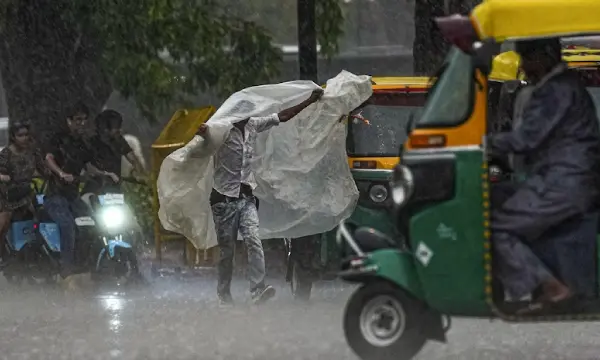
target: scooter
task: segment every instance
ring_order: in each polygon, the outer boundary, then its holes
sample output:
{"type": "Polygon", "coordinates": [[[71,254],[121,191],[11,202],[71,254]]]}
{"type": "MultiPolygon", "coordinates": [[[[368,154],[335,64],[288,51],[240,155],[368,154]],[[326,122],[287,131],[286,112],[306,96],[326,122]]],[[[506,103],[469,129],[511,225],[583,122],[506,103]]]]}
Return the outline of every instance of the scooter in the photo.
{"type": "MultiPolygon", "coordinates": [[[[95,279],[99,279],[107,277],[126,278],[131,280],[140,278],[136,250],[141,240],[140,230],[136,225],[136,220],[126,204],[124,194],[118,185],[102,177],[99,189],[96,193],[82,194],[82,200],[91,208],[96,227],[99,249],[93,257],[94,262],[92,274],[95,279]]],[[[137,180],[126,178],[121,181],[137,182],[137,180]]]]}
{"type": "MultiPolygon", "coordinates": [[[[137,261],[132,245],[126,240],[127,234],[123,231],[124,209],[124,195],[115,191],[104,191],[104,186],[95,198],[97,202],[87,213],[78,208],[75,219],[76,230],[75,257],[76,267],[82,272],[91,272],[93,279],[98,281],[113,278],[140,279],[137,261]]],[[[35,188],[34,214],[22,219],[15,218],[6,243],[10,260],[3,270],[4,276],[11,282],[20,283],[24,278],[34,283],[39,278],[55,280],[60,272],[60,230],[57,224],[53,222],[44,209],[45,183],[40,187],[35,188]]]]}
{"type": "Polygon", "coordinates": [[[30,283],[36,283],[40,280],[51,283],[56,280],[59,268],[60,248],[60,236],[57,224],[53,223],[43,209],[43,194],[34,182],[32,186],[35,193],[31,207],[21,209],[13,214],[11,225],[5,242],[8,259],[6,266],[1,270],[8,282],[19,284],[25,279],[30,283]]]}

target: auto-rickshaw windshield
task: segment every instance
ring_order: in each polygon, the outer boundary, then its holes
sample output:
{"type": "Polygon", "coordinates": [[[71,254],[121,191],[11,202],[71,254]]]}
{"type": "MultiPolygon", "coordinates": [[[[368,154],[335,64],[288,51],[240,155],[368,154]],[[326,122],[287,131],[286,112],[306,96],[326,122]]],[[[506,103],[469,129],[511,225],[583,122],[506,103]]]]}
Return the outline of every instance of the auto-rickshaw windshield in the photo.
{"type": "Polygon", "coordinates": [[[474,75],[473,58],[469,55],[454,47],[449,53],[444,67],[444,71],[440,74],[436,83],[429,95],[428,100],[423,111],[423,115],[417,120],[417,128],[447,127],[451,127],[459,125],[465,121],[469,116],[473,105],[474,75]]]}
{"type": "Polygon", "coordinates": [[[408,93],[398,92],[375,92],[366,105],[355,111],[365,118],[364,122],[354,117],[348,123],[347,152],[349,156],[362,157],[392,157],[398,155],[398,148],[406,141],[408,123],[410,119],[419,117],[425,103],[425,93],[408,93]]]}

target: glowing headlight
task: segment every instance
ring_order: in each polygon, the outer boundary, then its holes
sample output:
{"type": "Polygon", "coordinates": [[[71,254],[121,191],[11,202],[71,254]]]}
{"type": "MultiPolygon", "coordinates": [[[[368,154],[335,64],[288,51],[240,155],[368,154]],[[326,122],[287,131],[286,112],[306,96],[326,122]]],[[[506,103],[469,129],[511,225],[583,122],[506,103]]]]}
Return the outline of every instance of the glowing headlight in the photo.
{"type": "Polygon", "coordinates": [[[414,181],[412,173],[408,167],[401,165],[397,165],[394,171],[393,178],[391,183],[392,191],[392,197],[393,201],[396,206],[402,206],[408,199],[411,196],[414,189],[414,181]]]}
{"type": "Polygon", "coordinates": [[[369,195],[371,200],[376,203],[381,203],[385,201],[388,197],[388,192],[387,188],[383,185],[373,185],[369,191],[369,195]]]}
{"type": "Polygon", "coordinates": [[[110,228],[120,227],[123,223],[125,218],[125,214],[122,207],[107,207],[102,210],[101,217],[103,223],[105,227],[110,228]]]}

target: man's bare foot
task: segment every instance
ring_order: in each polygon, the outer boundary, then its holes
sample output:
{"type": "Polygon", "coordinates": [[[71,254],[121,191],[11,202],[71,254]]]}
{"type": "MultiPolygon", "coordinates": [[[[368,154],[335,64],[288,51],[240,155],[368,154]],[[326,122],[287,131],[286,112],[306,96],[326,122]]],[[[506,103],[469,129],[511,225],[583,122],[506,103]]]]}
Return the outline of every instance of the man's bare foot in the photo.
{"type": "Polygon", "coordinates": [[[533,315],[539,313],[544,313],[547,309],[570,299],[573,295],[573,294],[568,287],[556,279],[552,278],[541,285],[542,294],[533,302],[529,304],[526,308],[518,310],[516,315],[533,315]]]}
{"type": "Polygon", "coordinates": [[[542,294],[537,300],[541,302],[554,303],[563,301],[569,298],[573,295],[569,288],[564,284],[558,280],[553,278],[545,282],[541,286],[542,290],[542,294]]]}

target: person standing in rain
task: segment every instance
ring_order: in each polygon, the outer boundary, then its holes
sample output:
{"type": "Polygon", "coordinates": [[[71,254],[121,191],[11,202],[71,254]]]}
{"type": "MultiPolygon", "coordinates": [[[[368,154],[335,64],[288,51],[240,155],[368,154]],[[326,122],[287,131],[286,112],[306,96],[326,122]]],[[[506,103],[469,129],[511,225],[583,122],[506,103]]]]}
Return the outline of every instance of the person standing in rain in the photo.
{"type": "Polygon", "coordinates": [[[539,289],[541,295],[535,299],[531,307],[523,312],[540,310],[547,306],[568,300],[574,296],[573,291],[555,277],[527,245],[539,241],[548,230],[558,225],[596,211],[600,185],[600,128],[593,101],[579,78],[562,61],[561,46],[558,38],[518,42],[516,49],[521,57],[521,65],[533,87],[522,112],[519,125],[511,131],[492,135],[488,140],[491,155],[512,153],[523,156],[527,164],[527,179],[518,185],[513,195],[492,212],[492,240],[498,260],[497,274],[509,296],[519,299],[539,289]]]}
{"type": "MultiPolygon", "coordinates": [[[[265,117],[254,117],[235,123],[225,141],[215,155],[215,162],[214,185],[210,200],[214,217],[220,254],[218,266],[218,281],[217,294],[221,305],[232,305],[233,301],[230,291],[233,269],[233,259],[238,230],[246,245],[248,253],[248,274],[252,299],[254,303],[262,303],[275,295],[275,289],[265,283],[265,263],[263,249],[259,234],[258,203],[252,192],[257,186],[249,164],[254,152],[254,144],[257,133],[264,132],[282,122],[287,122],[301,112],[305,108],[319,100],[324,90],[315,90],[308,99],[298,105],[265,117]]],[[[198,135],[205,137],[210,130],[209,125],[203,124],[198,131],[198,135]]]]}

